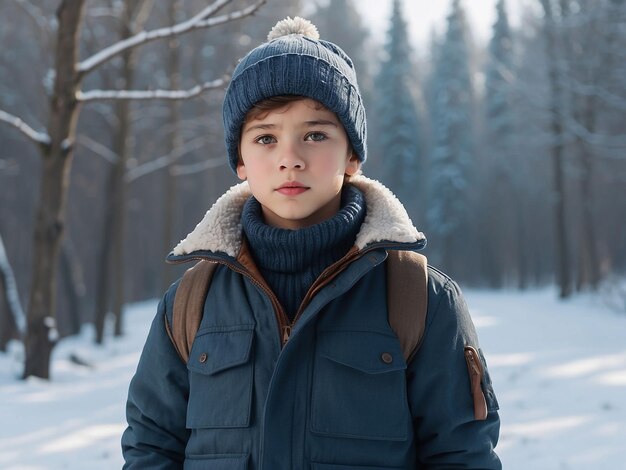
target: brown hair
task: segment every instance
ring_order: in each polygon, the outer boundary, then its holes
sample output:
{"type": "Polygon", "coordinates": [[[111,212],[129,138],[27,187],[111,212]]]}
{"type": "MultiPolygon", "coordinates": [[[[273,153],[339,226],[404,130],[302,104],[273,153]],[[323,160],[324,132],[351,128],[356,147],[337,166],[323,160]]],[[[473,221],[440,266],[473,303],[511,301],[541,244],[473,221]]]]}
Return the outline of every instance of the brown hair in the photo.
{"type": "MultiPolygon", "coordinates": [[[[242,125],[257,119],[264,119],[270,112],[284,107],[291,103],[298,101],[307,99],[307,97],[298,95],[278,95],[264,99],[254,104],[252,108],[248,111],[244,118],[242,125]]],[[[315,109],[324,109],[325,107],[321,103],[317,103],[315,109]]]]}

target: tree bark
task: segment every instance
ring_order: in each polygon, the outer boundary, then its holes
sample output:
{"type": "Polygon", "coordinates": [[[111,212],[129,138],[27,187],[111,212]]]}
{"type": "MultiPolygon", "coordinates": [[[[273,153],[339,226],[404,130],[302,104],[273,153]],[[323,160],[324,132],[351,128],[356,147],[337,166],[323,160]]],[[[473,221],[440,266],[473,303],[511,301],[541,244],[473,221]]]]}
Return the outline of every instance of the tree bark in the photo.
{"type": "MultiPolygon", "coordinates": [[[[581,184],[581,196],[580,245],[579,278],[576,285],[580,291],[587,285],[593,290],[598,290],[601,276],[599,265],[599,257],[597,247],[597,240],[593,213],[594,199],[593,185],[594,167],[593,149],[581,141],[580,145],[583,173],[581,184]]],[[[595,100],[589,96],[585,101],[585,107],[583,119],[585,127],[589,132],[593,132],[595,128],[595,100]]]]}
{"type": "Polygon", "coordinates": [[[69,333],[67,327],[63,328],[61,324],[59,330],[64,334],[75,334],[79,333],[83,320],[83,303],[85,290],[85,286],[82,272],[82,268],[74,247],[70,239],[66,236],[61,246],[60,267],[60,271],[67,304],[68,313],[64,318],[69,321],[69,333]]]}
{"type": "MultiPolygon", "coordinates": [[[[176,182],[172,171],[174,163],[172,157],[163,172],[164,186],[164,196],[163,239],[163,257],[172,249],[173,232],[175,223],[176,193],[176,182]]],[[[180,117],[180,108],[179,101],[169,101],[169,119],[168,148],[170,155],[174,155],[175,150],[183,146],[179,133],[180,117]]],[[[171,89],[180,89],[180,44],[176,36],[170,38],[167,69],[171,89]]],[[[165,292],[173,280],[169,269],[161,269],[161,291],[165,292]]],[[[170,1],[169,14],[169,21],[173,24],[177,23],[176,13],[180,8],[180,0],[170,1]]]]}
{"type": "Polygon", "coordinates": [[[79,33],[84,7],[84,0],[67,0],[62,2],[57,12],[58,24],[55,64],[55,84],[50,104],[49,129],[50,143],[43,153],[42,175],[34,234],[34,257],[30,298],[27,319],[27,333],[25,339],[25,361],[23,377],[35,376],[48,379],[50,356],[57,339],[54,314],[58,254],[64,229],[65,212],[70,170],[78,111],[78,103],[75,97],[78,86],[75,65],[78,57],[79,33]]]}
{"type": "Polygon", "coordinates": [[[99,250],[97,264],[97,275],[94,319],[95,335],[94,341],[98,344],[102,344],[104,339],[104,332],[107,314],[111,305],[112,255],[111,257],[113,241],[112,230],[114,217],[113,198],[116,189],[115,178],[115,167],[111,167],[107,176],[104,192],[104,211],[102,237],[99,250]]]}
{"type": "MultiPolygon", "coordinates": [[[[126,298],[125,279],[125,236],[127,209],[127,184],[125,180],[128,159],[130,155],[130,142],[132,131],[131,127],[130,110],[131,101],[126,100],[116,102],[116,112],[119,122],[114,144],[114,151],[118,154],[119,158],[113,171],[113,180],[114,188],[110,196],[113,202],[113,210],[111,227],[113,240],[112,245],[112,260],[111,273],[113,277],[113,296],[114,336],[121,336],[123,332],[123,306],[126,298]]],[[[135,57],[135,49],[129,49],[122,54],[122,71],[124,87],[132,90],[134,79],[135,57]]],[[[134,33],[132,26],[134,16],[139,4],[130,2],[125,4],[122,21],[122,40],[131,37],[134,33]]]]}
{"type": "Polygon", "coordinates": [[[559,69],[559,57],[557,49],[556,32],[556,24],[551,5],[550,0],[541,0],[545,15],[544,25],[546,40],[551,98],[550,108],[552,137],[554,141],[552,148],[555,222],[555,243],[557,258],[556,272],[560,298],[566,298],[572,295],[572,286],[568,236],[566,216],[566,200],[564,166],[564,158],[565,148],[563,140],[564,128],[563,123],[562,82],[559,69]]]}

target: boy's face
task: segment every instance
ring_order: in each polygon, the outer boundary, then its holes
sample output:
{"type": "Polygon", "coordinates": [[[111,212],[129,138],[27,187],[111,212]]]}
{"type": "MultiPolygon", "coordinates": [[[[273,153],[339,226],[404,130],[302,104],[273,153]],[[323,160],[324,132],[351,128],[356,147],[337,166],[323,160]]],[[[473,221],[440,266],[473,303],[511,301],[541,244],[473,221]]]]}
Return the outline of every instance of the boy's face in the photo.
{"type": "Polygon", "coordinates": [[[345,175],[353,175],[361,168],[357,157],[351,153],[348,139],[344,129],[335,114],[310,98],[293,102],[243,125],[240,144],[241,161],[237,168],[237,174],[243,180],[247,179],[252,193],[261,205],[266,224],[279,228],[296,229],[317,224],[334,216],[340,208],[341,191],[345,175]]]}

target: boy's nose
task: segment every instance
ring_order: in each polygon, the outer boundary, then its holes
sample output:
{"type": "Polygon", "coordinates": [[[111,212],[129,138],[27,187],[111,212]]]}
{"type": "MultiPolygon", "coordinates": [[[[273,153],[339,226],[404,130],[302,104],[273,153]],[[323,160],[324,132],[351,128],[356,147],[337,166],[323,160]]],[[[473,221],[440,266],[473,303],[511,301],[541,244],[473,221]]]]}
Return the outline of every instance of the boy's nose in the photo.
{"type": "Polygon", "coordinates": [[[300,170],[305,168],[304,160],[302,159],[294,146],[289,145],[284,148],[280,158],[279,165],[281,170],[286,169],[300,169],[300,170]]]}

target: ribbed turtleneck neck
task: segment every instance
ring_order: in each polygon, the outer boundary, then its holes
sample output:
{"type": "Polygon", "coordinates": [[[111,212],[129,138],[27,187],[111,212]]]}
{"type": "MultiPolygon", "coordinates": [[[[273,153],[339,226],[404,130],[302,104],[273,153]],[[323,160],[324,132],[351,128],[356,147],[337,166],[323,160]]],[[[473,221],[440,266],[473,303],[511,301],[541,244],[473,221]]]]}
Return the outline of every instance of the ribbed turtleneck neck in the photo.
{"type": "Polygon", "coordinates": [[[364,196],[358,189],[347,184],[343,189],[340,210],[331,218],[319,224],[296,230],[283,229],[270,226],[265,223],[260,203],[252,196],[246,203],[242,215],[242,225],[258,267],[267,282],[277,296],[289,317],[293,319],[307,291],[322,271],[345,255],[354,244],[366,211],[364,196]]]}

